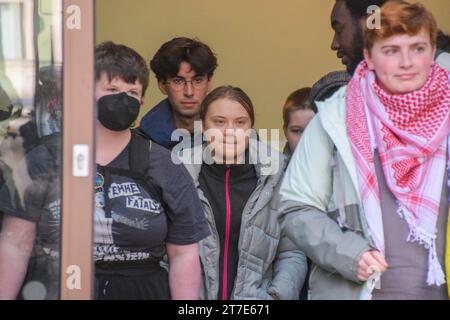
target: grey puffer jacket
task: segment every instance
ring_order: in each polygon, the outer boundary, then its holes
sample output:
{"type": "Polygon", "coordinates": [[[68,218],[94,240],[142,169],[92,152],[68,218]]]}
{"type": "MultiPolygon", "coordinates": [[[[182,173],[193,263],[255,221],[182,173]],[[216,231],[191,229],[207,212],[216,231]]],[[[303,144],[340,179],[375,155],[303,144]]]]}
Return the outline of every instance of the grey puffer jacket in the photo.
{"type": "MultiPolygon", "coordinates": [[[[283,234],[278,220],[279,216],[278,207],[280,185],[286,164],[283,155],[274,150],[267,156],[267,146],[260,141],[256,146],[250,147],[250,156],[257,154],[257,159],[253,159],[258,180],[256,188],[246,204],[243,212],[239,242],[239,255],[238,268],[231,298],[237,300],[248,299],[259,300],[282,299],[298,299],[307,271],[307,265],[305,255],[283,234]]],[[[197,188],[211,232],[210,236],[200,242],[200,255],[203,271],[202,276],[201,299],[216,300],[218,296],[220,243],[218,232],[215,225],[213,212],[209,203],[199,185],[199,176],[202,164],[192,164],[193,155],[196,152],[202,152],[201,146],[186,151],[185,155],[192,155],[181,159],[191,175],[197,188]]]]}

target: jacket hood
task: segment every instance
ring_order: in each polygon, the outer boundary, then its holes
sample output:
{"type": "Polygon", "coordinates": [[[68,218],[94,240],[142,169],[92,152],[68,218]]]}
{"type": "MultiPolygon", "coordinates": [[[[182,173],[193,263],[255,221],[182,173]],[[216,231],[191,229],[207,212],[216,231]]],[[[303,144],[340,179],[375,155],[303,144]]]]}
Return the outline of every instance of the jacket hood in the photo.
{"type": "Polygon", "coordinates": [[[147,113],[142,119],[140,123],[140,129],[151,139],[157,143],[165,147],[170,149],[180,142],[177,141],[172,141],[171,138],[172,133],[176,128],[175,122],[172,115],[171,106],[169,100],[165,99],[158,104],[147,113]]]}
{"type": "MultiPolygon", "coordinates": [[[[248,151],[250,164],[254,164],[256,173],[258,178],[262,178],[270,176],[278,176],[283,174],[286,164],[286,157],[278,151],[272,148],[267,144],[259,140],[255,143],[250,143],[248,151]]],[[[193,178],[195,182],[197,182],[200,174],[201,167],[205,160],[208,156],[205,151],[206,150],[205,145],[199,145],[189,149],[185,149],[178,155],[181,160],[193,178]]]]}

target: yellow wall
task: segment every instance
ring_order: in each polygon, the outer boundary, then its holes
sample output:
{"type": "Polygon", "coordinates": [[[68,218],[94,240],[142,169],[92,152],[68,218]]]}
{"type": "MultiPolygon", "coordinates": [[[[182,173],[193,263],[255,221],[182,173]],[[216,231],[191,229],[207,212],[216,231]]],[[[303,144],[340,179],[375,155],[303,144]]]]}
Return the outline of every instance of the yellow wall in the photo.
{"type": "MultiPolygon", "coordinates": [[[[214,86],[230,84],[242,87],[250,96],[256,106],[256,128],[281,128],[281,107],[289,93],[298,88],[311,85],[328,71],[344,69],[330,47],[332,35],[329,19],[334,0],[206,0],[96,0],[96,10],[97,42],[112,40],[135,48],[147,61],[151,58],[162,43],[176,36],[196,37],[210,45],[218,57],[219,65],[214,78],[214,86]]],[[[441,29],[450,33],[450,0],[422,0],[421,2],[434,13],[441,29]]],[[[144,108],[141,115],[163,98],[156,85],[153,73],[144,108]]]]}

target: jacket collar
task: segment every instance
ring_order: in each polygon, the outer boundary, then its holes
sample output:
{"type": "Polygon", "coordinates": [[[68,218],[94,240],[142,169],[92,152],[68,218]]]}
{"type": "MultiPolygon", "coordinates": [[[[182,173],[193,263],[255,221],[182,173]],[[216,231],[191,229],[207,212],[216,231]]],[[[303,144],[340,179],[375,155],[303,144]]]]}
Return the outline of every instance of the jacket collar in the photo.
{"type": "MultiPolygon", "coordinates": [[[[277,178],[273,180],[278,182],[278,178],[278,176],[283,174],[286,158],[279,152],[275,150],[265,143],[258,140],[257,143],[250,143],[249,148],[249,153],[250,163],[254,164],[256,173],[258,180],[258,184],[266,180],[271,176],[276,176],[277,178]]],[[[203,144],[189,149],[182,150],[180,157],[182,162],[192,177],[197,186],[202,163],[202,156],[205,149],[203,144]]]]}
{"type": "Polygon", "coordinates": [[[174,146],[180,142],[170,140],[173,131],[176,130],[176,125],[172,113],[172,108],[170,103],[168,99],[165,99],[149,111],[142,119],[140,123],[140,127],[143,132],[151,139],[157,143],[165,147],[170,149],[174,147],[174,146]]]}
{"type": "Polygon", "coordinates": [[[316,100],[316,104],[319,110],[318,116],[323,127],[330,137],[340,154],[353,182],[355,189],[359,193],[358,181],[356,167],[350,144],[347,138],[346,123],[346,92],[347,86],[343,86],[332,96],[328,99],[322,102],[316,100]]]}

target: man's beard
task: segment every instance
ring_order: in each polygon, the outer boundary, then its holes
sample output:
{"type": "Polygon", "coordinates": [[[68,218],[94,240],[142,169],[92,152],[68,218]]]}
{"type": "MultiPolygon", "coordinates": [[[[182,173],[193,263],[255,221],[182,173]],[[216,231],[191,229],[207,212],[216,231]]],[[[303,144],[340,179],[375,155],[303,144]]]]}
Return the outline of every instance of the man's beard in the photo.
{"type": "Polygon", "coordinates": [[[361,29],[359,27],[355,33],[352,43],[353,53],[353,58],[351,58],[349,63],[347,66],[347,72],[352,76],[354,72],[361,61],[364,60],[363,50],[364,50],[363,38],[363,34],[361,29]]]}

